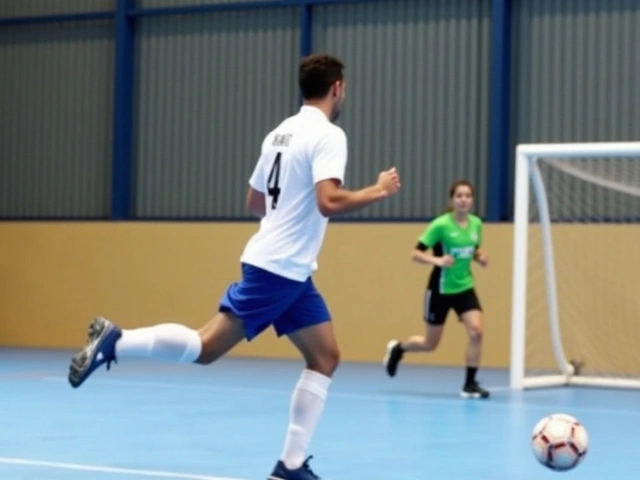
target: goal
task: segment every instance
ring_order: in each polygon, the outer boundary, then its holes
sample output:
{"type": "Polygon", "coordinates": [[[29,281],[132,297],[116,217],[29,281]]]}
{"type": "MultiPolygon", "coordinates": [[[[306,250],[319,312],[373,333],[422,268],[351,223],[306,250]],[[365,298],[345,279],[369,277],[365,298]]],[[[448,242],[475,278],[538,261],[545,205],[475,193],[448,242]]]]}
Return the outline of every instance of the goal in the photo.
{"type": "Polygon", "coordinates": [[[510,386],[517,389],[569,385],[640,388],[640,142],[607,143],[523,144],[516,147],[510,382],[510,386]]]}

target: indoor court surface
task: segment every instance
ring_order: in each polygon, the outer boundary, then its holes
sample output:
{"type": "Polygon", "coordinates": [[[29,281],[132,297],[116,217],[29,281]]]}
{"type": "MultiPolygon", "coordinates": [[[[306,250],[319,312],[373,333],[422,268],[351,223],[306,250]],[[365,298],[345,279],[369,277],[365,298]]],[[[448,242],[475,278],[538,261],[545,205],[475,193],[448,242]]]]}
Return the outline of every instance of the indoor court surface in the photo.
{"type": "MultiPolygon", "coordinates": [[[[66,375],[71,352],[0,348],[0,480],[132,480],[160,478],[202,480],[266,480],[280,453],[287,421],[290,393],[300,374],[300,362],[227,358],[207,367],[126,360],[94,374],[78,391],[67,384],[66,375]]],[[[458,397],[462,369],[428,368],[426,354],[422,366],[401,366],[397,378],[389,379],[380,364],[342,364],[333,382],[324,415],[310,449],[312,469],[324,480],[571,480],[636,480],[640,478],[640,393],[635,391],[577,388],[559,388],[518,392],[508,390],[506,371],[479,371],[481,385],[496,388],[490,400],[466,400],[458,397]],[[588,428],[591,448],[584,462],[573,471],[560,473],[547,470],[535,461],[530,448],[529,435],[538,418],[553,412],[566,412],[578,417],[588,428]]]]}

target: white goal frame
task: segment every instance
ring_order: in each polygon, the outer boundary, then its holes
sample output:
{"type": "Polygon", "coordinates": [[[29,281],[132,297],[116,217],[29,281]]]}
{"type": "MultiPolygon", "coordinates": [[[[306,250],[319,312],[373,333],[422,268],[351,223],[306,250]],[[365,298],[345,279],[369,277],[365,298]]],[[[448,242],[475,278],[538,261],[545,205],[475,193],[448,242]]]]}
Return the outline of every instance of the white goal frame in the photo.
{"type": "Polygon", "coordinates": [[[572,385],[631,388],[640,388],[640,380],[601,377],[577,376],[574,366],[567,360],[563,348],[560,330],[553,251],[552,233],[545,187],[539,168],[538,160],[542,158],[630,157],[635,156],[640,158],[640,142],[604,142],[594,143],[522,144],[516,146],[516,156],[513,255],[513,284],[511,321],[510,388],[520,389],[572,385]],[[529,377],[525,376],[527,278],[528,239],[530,188],[535,192],[535,199],[540,217],[549,322],[549,326],[555,359],[558,366],[558,374],[529,377]]]}

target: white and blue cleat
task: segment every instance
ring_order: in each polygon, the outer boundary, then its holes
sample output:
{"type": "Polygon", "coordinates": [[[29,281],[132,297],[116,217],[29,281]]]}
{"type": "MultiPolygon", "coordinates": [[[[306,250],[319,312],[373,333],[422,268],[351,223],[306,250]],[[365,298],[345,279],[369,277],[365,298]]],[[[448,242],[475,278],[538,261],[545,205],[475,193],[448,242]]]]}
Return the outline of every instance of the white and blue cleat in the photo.
{"type": "Polygon", "coordinates": [[[115,346],[122,333],[121,329],[116,325],[104,317],[98,317],[94,319],[89,328],[88,339],[87,345],[72,358],[69,370],[68,379],[72,387],[77,388],[96,370],[106,362],[108,370],[112,361],[117,363],[115,352],[115,346]]]}

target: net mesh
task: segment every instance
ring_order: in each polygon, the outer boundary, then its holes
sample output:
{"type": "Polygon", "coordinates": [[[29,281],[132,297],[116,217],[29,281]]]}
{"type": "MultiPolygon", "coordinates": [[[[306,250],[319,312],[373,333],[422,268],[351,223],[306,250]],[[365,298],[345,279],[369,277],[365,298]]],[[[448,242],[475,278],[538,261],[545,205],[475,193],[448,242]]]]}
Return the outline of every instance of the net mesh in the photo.
{"type": "MultiPolygon", "coordinates": [[[[587,376],[640,379],[640,290],[638,283],[640,266],[640,158],[565,158],[538,160],[537,165],[543,181],[548,203],[551,228],[560,334],[565,358],[579,367],[579,374],[587,376]]],[[[552,347],[542,233],[535,189],[531,188],[529,207],[525,377],[559,373],[552,347]]]]}

